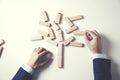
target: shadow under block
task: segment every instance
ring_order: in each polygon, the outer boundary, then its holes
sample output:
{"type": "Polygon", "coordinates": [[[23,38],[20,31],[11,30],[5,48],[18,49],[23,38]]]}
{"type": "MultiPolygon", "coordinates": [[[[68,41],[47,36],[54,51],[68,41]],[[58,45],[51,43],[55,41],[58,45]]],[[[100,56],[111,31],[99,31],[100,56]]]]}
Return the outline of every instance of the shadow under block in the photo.
{"type": "Polygon", "coordinates": [[[58,12],[56,19],[56,23],[59,24],[61,23],[63,14],[59,13],[58,12]]]}
{"type": "Polygon", "coordinates": [[[43,32],[45,31],[38,30],[38,33],[45,37],[48,37],[49,36],[48,32],[43,32]]]}
{"type": "Polygon", "coordinates": [[[4,48],[2,47],[0,47],[0,56],[1,58],[2,54],[4,48]]]}
{"type": "Polygon", "coordinates": [[[74,25],[72,21],[67,17],[65,17],[65,20],[67,24],[71,27],[74,25]]]}
{"type": "Polygon", "coordinates": [[[0,46],[2,46],[5,42],[2,38],[0,41],[0,46]]]}
{"type": "Polygon", "coordinates": [[[58,45],[59,44],[55,41],[50,39],[47,39],[47,42],[57,47],[58,45]]]}
{"type": "Polygon", "coordinates": [[[64,40],[64,35],[62,30],[58,30],[58,38],[59,42],[63,42],[64,40]]]}
{"type": "Polygon", "coordinates": [[[86,31],[74,31],[73,34],[76,35],[80,36],[84,36],[85,32],[86,31]]]}
{"type": "Polygon", "coordinates": [[[52,21],[51,23],[53,28],[54,26],[56,30],[59,30],[60,28],[58,24],[57,25],[55,21],[52,21]]]}
{"type": "Polygon", "coordinates": [[[49,28],[48,32],[49,30],[49,35],[52,40],[56,39],[55,38],[55,34],[53,29],[52,28],[49,28]]]}
{"type": "Polygon", "coordinates": [[[47,22],[41,21],[40,19],[39,24],[47,27],[50,27],[51,24],[47,22]]]}
{"type": "Polygon", "coordinates": [[[70,37],[66,40],[65,39],[64,45],[66,46],[70,44],[70,41],[71,43],[74,39],[75,41],[75,37],[72,36],[70,37]]]}
{"type": "Polygon", "coordinates": [[[73,26],[65,30],[67,34],[68,34],[78,29],[78,27],[77,26],[73,26]]]}
{"type": "Polygon", "coordinates": [[[59,44],[58,47],[58,66],[59,68],[63,68],[64,64],[64,45],[63,44],[59,44]]]}
{"type": "Polygon", "coordinates": [[[70,46],[79,47],[84,47],[84,44],[79,42],[70,42],[69,46],[70,44],[70,46]]]}
{"type": "Polygon", "coordinates": [[[42,11],[42,14],[45,22],[48,22],[49,20],[49,19],[48,15],[46,11],[42,11]]]}
{"type": "Polygon", "coordinates": [[[72,21],[80,20],[84,18],[82,15],[78,15],[68,18],[72,21]]]}
{"type": "Polygon", "coordinates": [[[33,41],[42,40],[43,38],[44,37],[40,35],[38,36],[32,36],[31,39],[33,41]]]}

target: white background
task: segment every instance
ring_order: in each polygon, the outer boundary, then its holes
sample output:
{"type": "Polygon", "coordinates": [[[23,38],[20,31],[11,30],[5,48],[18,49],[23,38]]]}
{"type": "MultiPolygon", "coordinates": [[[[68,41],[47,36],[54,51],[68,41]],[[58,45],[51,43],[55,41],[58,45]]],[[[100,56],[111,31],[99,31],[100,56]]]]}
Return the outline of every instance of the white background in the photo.
{"type": "MultiPolygon", "coordinates": [[[[88,29],[92,30],[94,29],[101,33],[103,41],[103,52],[108,54],[109,57],[112,61],[112,72],[113,80],[120,80],[120,0],[0,0],[0,38],[5,40],[7,42],[4,46],[4,50],[1,56],[0,61],[0,80],[11,80],[19,68],[20,66],[25,64],[29,58],[32,52],[35,47],[44,47],[51,51],[54,55],[53,57],[54,59],[52,63],[47,67],[39,69],[35,74],[33,80],[94,80],[93,75],[92,56],[93,56],[87,47],[83,48],[72,47],[70,46],[66,47],[64,57],[65,55],[65,64],[63,69],[59,69],[57,66],[57,47],[55,47],[45,41],[46,40],[33,42],[29,38],[33,35],[37,35],[37,30],[40,29],[44,29],[44,30],[48,29],[38,24],[39,20],[43,20],[42,16],[41,11],[45,10],[47,11],[49,15],[51,20],[55,20],[57,12],[60,12],[64,14],[64,16],[72,16],[80,14],[80,15],[84,15],[84,20],[80,20],[75,22],[75,24],[79,26],[80,30],[84,30],[88,29]]],[[[77,37],[77,41],[85,43],[83,37],[77,37]]],[[[63,20],[63,25],[61,25],[63,29],[69,28],[68,27],[68,26],[63,20]]],[[[72,34],[65,36],[71,36],[72,34]]]]}

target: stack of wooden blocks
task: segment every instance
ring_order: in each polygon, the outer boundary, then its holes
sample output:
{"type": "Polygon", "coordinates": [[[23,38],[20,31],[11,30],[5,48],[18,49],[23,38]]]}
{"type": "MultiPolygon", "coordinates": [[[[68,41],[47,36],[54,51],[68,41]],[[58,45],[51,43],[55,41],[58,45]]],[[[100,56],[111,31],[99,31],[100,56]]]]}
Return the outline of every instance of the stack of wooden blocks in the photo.
{"type": "Polygon", "coordinates": [[[77,27],[73,22],[79,20],[83,19],[84,17],[82,15],[78,15],[70,17],[64,17],[64,19],[68,25],[70,27],[64,31],[63,31],[59,25],[59,23],[60,25],[63,19],[63,14],[61,13],[57,13],[57,16],[55,21],[50,21],[49,17],[46,11],[42,11],[42,14],[44,19],[43,21],[41,20],[40,19],[39,24],[44,26],[48,27],[48,32],[42,31],[43,30],[38,30],[38,33],[41,35],[37,36],[34,36],[30,39],[33,41],[42,40],[45,38],[43,37],[48,37],[47,42],[57,47],[58,47],[58,66],[59,68],[63,68],[63,61],[64,47],[67,46],[83,47],[84,47],[84,44],[80,42],[75,42],[75,38],[76,39],[74,36],[70,36],[69,38],[65,40],[64,37],[65,37],[64,34],[65,31],[67,35],[68,34],[73,33],[73,34],[78,36],[82,36],[84,35],[84,31],[79,31],[78,25],[77,27]],[[57,38],[58,41],[56,43],[55,39],[57,38]],[[56,38],[56,33],[58,36],[56,38]],[[57,33],[54,32],[57,31],[57,33]]]}

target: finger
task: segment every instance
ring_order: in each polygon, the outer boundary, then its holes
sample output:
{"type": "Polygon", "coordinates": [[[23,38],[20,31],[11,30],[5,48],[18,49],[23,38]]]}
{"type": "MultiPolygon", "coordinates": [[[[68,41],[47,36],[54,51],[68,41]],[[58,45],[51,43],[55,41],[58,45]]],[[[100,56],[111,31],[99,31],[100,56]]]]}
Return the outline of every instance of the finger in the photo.
{"type": "Polygon", "coordinates": [[[92,31],[87,32],[89,33],[92,38],[97,38],[97,35],[92,31]]]}
{"type": "Polygon", "coordinates": [[[44,55],[47,54],[47,51],[43,51],[37,55],[40,57],[44,55]]]}
{"type": "Polygon", "coordinates": [[[45,51],[47,50],[44,48],[40,48],[38,53],[42,53],[40,52],[45,51]]]}
{"type": "Polygon", "coordinates": [[[42,66],[46,65],[50,60],[50,58],[48,58],[48,59],[44,61],[38,65],[39,67],[42,66]]]}
{"type": "Polygon", "coordinates": [[[100,38],[101,38],[100,34],[95,30],[93,32],[100,38]]]}
{"type": "Polygon", "coordinates": [[[84,38],[87,43],[89,40],[87,33],[89,31],[85,31],[84,38]]]}

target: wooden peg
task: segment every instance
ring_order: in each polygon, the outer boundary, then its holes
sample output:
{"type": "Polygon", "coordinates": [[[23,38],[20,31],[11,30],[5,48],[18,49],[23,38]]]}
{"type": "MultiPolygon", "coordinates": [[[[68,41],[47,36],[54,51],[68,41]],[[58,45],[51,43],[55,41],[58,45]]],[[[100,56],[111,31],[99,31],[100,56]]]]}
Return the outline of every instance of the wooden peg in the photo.
{"type": "Polygon", "coordinates": [[[39,32],[42,36],[47,37],[50,35],[46,32],[39,30],[38,29],[38,34],[39,32]]]}
{"type": "Polygon", "coordinates": [[[77,26],[73,26],[65,30],[67,34],[68,34],[78,29],[78,27],[77,26]]]}
{"type": "Polygon", "coordinates": [[[40,35],[38,36],[32,36],[31,39],[33,41],[42,40],[43,38],[44,37],[40,35]]]}
{"type": "Polygon", "coordinates": [[[66,40],[65,39],[64,45],[66,46],[70,44],[70,41],[71,43],[74,39],[75,41],[75,37],[72,36],[70,37],[66,40]]]}
{"type": "Polygon", "coordinates": [[[85,32],[86,31],[74,31],[73,34],[76,35],[80,36],[84,36],[85,32]]]}
{"type": "Polygon", "coordinates": [[[65,17],[65,20],[67,24],[71,27],[74,25],[71,20],[67,17],[65,17]]]}
{"type": "Polygon", "coordinates": [[[64,45],[63,44],[59,44],[58,47],[58,66],[59,68],[63,68],[64,64],[64,45]]]}
{"type": "Polygon", "coordinates": [[[54,22],[56,21],[51,22],[52,26],[55,27],[56,30],[59,30],[60,29],[59,25],[54,22]]]}
{"type": "Polygon", "coordinates": [[[49,35],[52,40],[56,39],[55,38],[55,34],[53,29],[51,28],[49,28],[49,35]]]}
{"type": "Polygon", "coordinates": [[[64,35],[62,30],[58,30],[58,38],[59,42],[65,41],[64,40],[64,35]]]}
{"type": "Polygon", "coordinates": [[[69,46],[70,45],[71,46],[80,47],[84,47],[84,44],[79,42],[70,42],[69,46]]]}
{"type": "Polygon", "coordinates": [[[2,38],[0,41],[0,46],[2,46],[5,42],[2,38]]]}
{"type": "Polygon", "coordinates": [[[84,18],[82,15],[78,15],[68,18],[72,21],[80,20],[84,18]]]}
{"type": "Polygon", "coordinates": [[[49,20],[49,19],[48,15],[46,11],[42,11],[42,14],[45,22],[48,22],[49,20]]]}
{"type": "Polygon", "coordinates": [[[47,39],[47,42],[55,46],[58,46],[58,43],[53,40],[49,39],[47,39]]]}
{"type": "Polygon", "coordinates": [[[57,14],[56,23],[59,24],[61,23],[63,14],[59,13],[57,14]]]}
{"type": "Polygon", "coordinates": [[[51,24],[47,22],[41,21],[40,19],[39,24],[45,26],[50,27],[51,24]]]}

